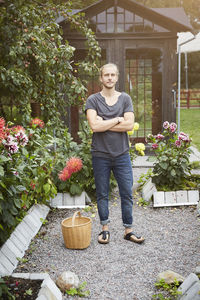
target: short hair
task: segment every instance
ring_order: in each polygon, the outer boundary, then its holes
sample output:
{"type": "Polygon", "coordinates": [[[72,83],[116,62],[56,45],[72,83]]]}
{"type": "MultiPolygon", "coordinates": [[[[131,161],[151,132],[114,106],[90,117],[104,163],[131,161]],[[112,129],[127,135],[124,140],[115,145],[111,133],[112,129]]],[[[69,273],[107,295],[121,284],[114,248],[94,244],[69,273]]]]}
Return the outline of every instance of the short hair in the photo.
{"type": "Polygon", "coordinates": [[[102,71],[103,73],[104,68],[109,67],[114,67],[116,70],[117,75],[119,75],[119,70],[116,64],[112,63],[106,63],[108,64],[104,64],[100,69],[100,76],[102,76],[102,71]]]}

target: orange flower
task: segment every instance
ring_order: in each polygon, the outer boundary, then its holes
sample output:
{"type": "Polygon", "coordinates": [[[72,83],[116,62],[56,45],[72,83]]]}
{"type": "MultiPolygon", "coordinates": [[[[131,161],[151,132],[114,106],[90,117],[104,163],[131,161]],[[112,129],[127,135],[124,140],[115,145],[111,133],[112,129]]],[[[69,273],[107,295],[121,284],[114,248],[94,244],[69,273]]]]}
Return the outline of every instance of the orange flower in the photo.
{"type": "Polygon", "coordinates": [[[66,167],[59,173],[59,179],[63,181],[65,181],[71,177],[72,172],[66,167]]]}
{"type": "Polygon", "coordinates": [[[76,157],[73,157],[69,159],[66,164],[67,168],[72,172],[70,173],[74,173],[77,172],[81,170],[83,165],[82,162],[82,160],[81,159],[76,157]]]}
{"type": "Polygon", "coordinates": [[[25,133],[25,129],[21,126],[19,125],[17,125],[10,128],[10,130],[14,133],[19,133],[21,131],[25,133]]]}
{"type": "Polygon", "coordinates": [[[0,117],[0,131],[4,129],[5,125],[5,121],[4,118],[0,117]]]}
{"type": "Polygon", "coordinates": [[[37,125],[37,127],[43,128],[44,127],[44,123],[41,119],[37,118],[33,118],[35,119],[32,119],[30,124],[31,126],[36,125],[37,125]]]}

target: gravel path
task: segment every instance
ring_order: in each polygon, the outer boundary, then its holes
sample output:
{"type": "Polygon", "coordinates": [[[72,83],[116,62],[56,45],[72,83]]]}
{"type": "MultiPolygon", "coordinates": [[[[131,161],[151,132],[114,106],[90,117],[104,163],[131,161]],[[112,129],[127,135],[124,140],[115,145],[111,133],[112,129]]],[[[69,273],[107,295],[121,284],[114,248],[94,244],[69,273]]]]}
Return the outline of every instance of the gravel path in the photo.
{"type": "MultiPolygon", "coordinates": [[[[112,196],[110,203],[110,216],[111,222],[110,226],[111,238],[110,243],[105,245],[98,244],[97,237],[101,229],[97,213],[92,219],[92,238],[90,246],[86,249],[82,250],[70,250],[65,248],[61,231],[61,222],[64,218],[71,217],[75,210],[52,210],[48,216],[48,223],[42,227],[39,236],[34,239],[26,255],[28,262],[19,264],[15,272],[48,272],[52,279],[56,280],[57,276],[64,271],[69,270],[76,273],[79,277],[81,282],[86,281],[87,285],[86,289],[90,290],[91,295],[89,299],[96,300],[150,300],[152,295],[156,293],[154,285],[158,273],[168,269],[175,271],[186,277],[195,270],[196,266],[200,264],[200,220],[197,216],[197,212],[196,207],[168,208],[157,208],[155,209],[151,206],[144,208],[137,205],[135,199],[134,210],[134,226],[136,232],[145,236],[146,240],[144,244],[139,245],[123,239],[123,228],[121,218],[121,213],[118,192],[112,196]]],[[[95,212],[95,207],[93,212],[83,212],[83,215],[90,216],[95,212]]],[[[69,298],[65,295],[62,299],[80,299],[78,298],[69,298]]]]}

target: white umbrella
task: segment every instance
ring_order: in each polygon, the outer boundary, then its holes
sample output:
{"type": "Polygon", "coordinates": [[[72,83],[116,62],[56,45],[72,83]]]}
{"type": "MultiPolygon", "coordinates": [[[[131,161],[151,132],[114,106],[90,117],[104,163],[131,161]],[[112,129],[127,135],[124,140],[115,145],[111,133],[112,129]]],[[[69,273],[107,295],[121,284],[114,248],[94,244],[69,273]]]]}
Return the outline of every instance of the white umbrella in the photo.
{"type": "Polygon", "coordinates": [[[199,33],[196,35],[194,35],[190,32],[182,32],[178,34],[177,46],[178,48],[180,44],[180,52],[183,53],[187,53],[191,52],[200,51],[200,33],[199,33]]]}
{"type": "Polygon", "coordinates": [[[178,133],[180,133],[180,100],[181,80],[181,53],[185,53],[186,63],[185,67],[186,71],[186,86],[188,89],[187,78],[187,53],[191,52],[200,51],[200,33],[199,33],[196,35],[194,35],[190,32],[185,32],[181,33],[178,33],[177,47],[178,57],[178,133]]]}

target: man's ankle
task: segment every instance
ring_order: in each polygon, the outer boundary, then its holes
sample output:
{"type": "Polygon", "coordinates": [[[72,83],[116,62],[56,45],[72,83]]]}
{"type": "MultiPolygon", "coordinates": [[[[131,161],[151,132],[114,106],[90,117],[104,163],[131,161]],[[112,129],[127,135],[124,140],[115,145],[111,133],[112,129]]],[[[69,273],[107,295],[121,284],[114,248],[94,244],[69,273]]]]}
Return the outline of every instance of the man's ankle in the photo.
{"type": "Polygon", "coordinates": [[[102,231],[108,231],[109,230],[108,225],[103,225],[102,227],[102,231]]]}
{"type": "Polygon", "coordinates": [[[131,232],[132,232],[133,229],[131,228],[125,228],[125,234],[127,234],[131,232]]]}

